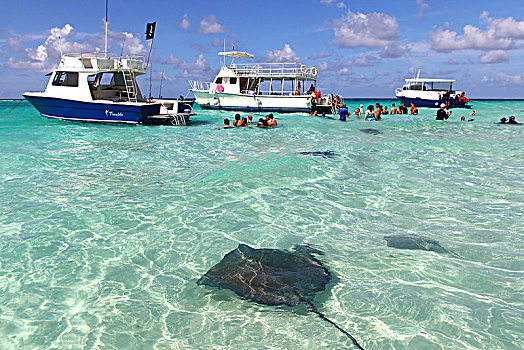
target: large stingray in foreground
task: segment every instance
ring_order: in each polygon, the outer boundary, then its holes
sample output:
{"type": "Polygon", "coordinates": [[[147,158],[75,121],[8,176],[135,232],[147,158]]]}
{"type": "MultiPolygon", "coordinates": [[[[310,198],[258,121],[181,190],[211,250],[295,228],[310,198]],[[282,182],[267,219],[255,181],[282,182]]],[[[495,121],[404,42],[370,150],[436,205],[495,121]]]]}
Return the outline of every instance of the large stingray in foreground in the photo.
{"type": "Polygon", "coordinates": [[[233,290],[239,296],[258,303],[268,305],[282,305],[295,306],[301,304],[305,305],[310,311],[316,313],[319,317],[333,325],[353,341],[357,348],[362,349],[354,337],[319,312],[313,304],[313,300],[316,293],[324,290],[326,285],[331,279],[331,274],[312,254],[323,254],[319,251],[305,246],[297,246],[296,252],[290,252],[274,249],[256,249],[244,244],[240,244],[237,248],[225,255],[223,259],[199,279],[196,283],[233,290]]]}

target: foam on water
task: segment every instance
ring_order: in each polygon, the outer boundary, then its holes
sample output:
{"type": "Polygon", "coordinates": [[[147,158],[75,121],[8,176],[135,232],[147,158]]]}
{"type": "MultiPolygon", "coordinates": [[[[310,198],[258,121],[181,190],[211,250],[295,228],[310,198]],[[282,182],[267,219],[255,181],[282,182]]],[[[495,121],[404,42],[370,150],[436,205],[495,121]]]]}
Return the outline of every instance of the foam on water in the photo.
{"type": "MultiPolygon", "coordinates": [[[[234,113],[200,111],[188,127],[154,127],[76,123],[43,119],[26,101],[9,113],[15,101],[1,101],[0,106],[0,199],[0,348],[271,348],[302,349],[351,347],[344,336],[304,310],[263,306],[241,300],[233,292],[196,286],[195,280],[241,242],[255,247],[288,249],[305,241],[326,254],[320,259],[335,277],[328,290],[316,299],[321,311],[353,334],[366,349],[409,348],[415,349],[500,348],[523,348],[523,235],[524,189],[522,185],[524,126],[494,125],[503,116],[514,114],[523,123],[524,101],[472,101],[478,114],[472,123],[458,120],[472,111],[456,110],[448,122],[434,121],[435,110],[420,109],[421,116],[385,116],[381,123],[351,119],[345,123],[297,114],[276,115],[280,127],[270,130],[251,128],[221,130],[222,120],[234,113]],[[439,241],[442,246],[457,253],[462,259],[425,251],[400,250],[387,247],[383,235],[421,235],[439,241]],[[305,151],[334,151],[333,158],[299,154],[305,151]],[[378,129],[380,134],[362,133],[363,128],[378,129]]],[[[350,106],[371,102],[350,100],[350,106]]]]}

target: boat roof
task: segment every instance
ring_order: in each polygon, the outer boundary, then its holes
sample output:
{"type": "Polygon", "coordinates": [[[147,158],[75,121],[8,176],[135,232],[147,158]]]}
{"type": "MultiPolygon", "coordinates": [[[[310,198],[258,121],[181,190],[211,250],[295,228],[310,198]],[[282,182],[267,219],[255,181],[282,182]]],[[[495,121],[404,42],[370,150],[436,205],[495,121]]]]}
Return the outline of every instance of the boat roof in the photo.
{"type": "Polygon", "coordinates": [[[221,56],[229,57],[234,58],[254,58],[254,55],[250,54],[246,52],[236,51],[225,51],[223,52],[219,52],[218,55],[221,56]]]}
{"type": "Polygon", "coordinates": [[[456,80],[454,79],[441,79],[423,78],[414,78],[410,79],[406,79],[404,80],[408,83],[419,82],[423,83],[424,82],[456,82],[456,80]]]}

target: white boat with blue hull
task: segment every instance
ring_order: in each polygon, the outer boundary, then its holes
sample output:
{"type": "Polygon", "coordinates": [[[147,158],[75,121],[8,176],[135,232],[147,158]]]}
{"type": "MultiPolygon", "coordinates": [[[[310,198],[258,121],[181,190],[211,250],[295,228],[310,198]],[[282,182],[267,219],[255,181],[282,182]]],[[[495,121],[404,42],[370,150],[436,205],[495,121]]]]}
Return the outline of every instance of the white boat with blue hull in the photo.
{"type": "Polygon", "coordinates": [[[412,102],[416,107],[423,107],[438,108],[443,104],[451,108],[471,108],[471,105],[468,105],[469,100],[466,96],[464,91],[453,90],[453,84],[457,81],[453,79],[438,79],[420,78],[420,69],[416,78],[410,79],[406,79],[406,84],[401,88],[396,88],[396,97],[403,103],[409,106],[412,102]]]}
{"type": "Polygon", "coordinates": [[[49,118],[95,122],[111,122],[141,124],[182,124],[188,121],[192,113],[193,101],[180,100],[144,99],[135,77],[146,73],[144,57],[138,56],[114,57],[96,54],[66,54],[62,56],[59,66],[52,73],[44,92],[27,92],[22,95],[39,111],[42,116],[49,118]]]}
{"type": "Polygon", "coordinates": [[[253,58],[254,56],[246,52],[234,51],[225,51],[218,54],[223,58],[222,67],[213,82],[208,82],[192,80],[189,84],[197,102],[202,109],[259,112],[310,112],[316,110],[317,114],[326,113],[337,113],[336,97],[332,95],[321,96],[317,88],[317,69],[298,63],[268,63],[238,64],[233,61],[240,58],[253,58]],[[225,65],[226,56],[232,59],[230,66],[225,65]]]}

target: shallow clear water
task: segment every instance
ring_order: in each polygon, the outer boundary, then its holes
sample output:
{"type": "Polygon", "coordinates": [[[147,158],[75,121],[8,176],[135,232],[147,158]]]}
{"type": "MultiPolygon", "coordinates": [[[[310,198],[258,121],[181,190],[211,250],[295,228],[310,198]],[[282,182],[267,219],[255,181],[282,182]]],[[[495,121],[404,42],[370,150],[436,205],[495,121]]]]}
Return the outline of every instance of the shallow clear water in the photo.
{"type": "MultiPolygon", "coordinates": [[[[279,127],[271,130],[252,128],[221,130],[222,119],[235,113],[200,111],[189,127],[162,127],[90,124],[43,119],[26,101],[9,113],[16,102],[0,102],[0,312],[0,348],[123,348],[285,349],[352,348],[351,344],[340,332],[303,308],[263,306],[237,298],[234,292],[196,285],[197,279],[239,243],[264,248],[291,249],[294,244],[308,243],[326,253],[320,258],[335,278],[326,291],[317,295],[316,304],[321,311],[355,336],[366,349],[523,349],[524,287],[523,230],[524,214],[524,126],[496,125],[501,116],[513,114],[524,123],[524,101],[472,101],[478,114],[472,122],[458,120],[472,111],[456,110],[448,122],[434,121],[435,110],[422,109],[419,116],[385,116],[381,123],[351,119],[346,123],[298,114],[276,115],[279,127]],[[422,235],[436,240],[459,256],[387,247],[383,235],[422,235]],[[299,155],[302,151],[335,151],[333,158],[299,155]],[[373,136],[359,130],[372,127],[382,133],[373,136]]],[[[351,107],[372,101],[347,101],[351,107]]]]}

